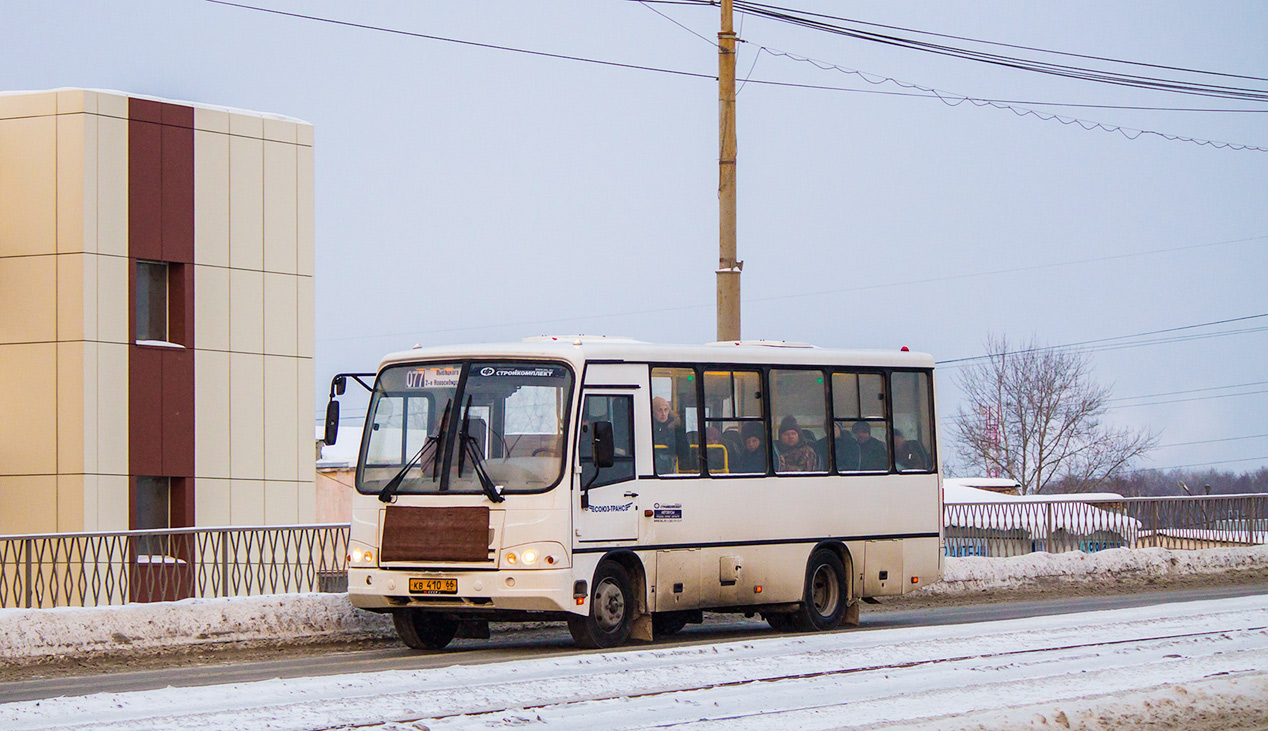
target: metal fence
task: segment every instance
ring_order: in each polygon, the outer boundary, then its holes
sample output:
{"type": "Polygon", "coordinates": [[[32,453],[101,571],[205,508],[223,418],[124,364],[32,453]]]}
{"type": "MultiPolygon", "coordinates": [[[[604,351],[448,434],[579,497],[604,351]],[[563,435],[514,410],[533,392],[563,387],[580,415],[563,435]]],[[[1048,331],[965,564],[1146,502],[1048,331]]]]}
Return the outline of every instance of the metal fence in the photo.
{"type": "Polygon", "coordinates": [[[1095,551],[1121,547],[1135,548],[1154,547],[1193,549],[1268,544],[1268,494],[1232,495],[1101,500],[1060,499],[1028,500],[1014,498],[988,502],[944,504],[945,553],[950,556],[1012,556],[1035,552],[1095,551]]]}
{"type": "Polygon", "coordinates": [[[302,592],[346,590],[346,560],[349,530],[348,524],[246,528],[212,528],[11,536],[0,536],[0,608],[116,605],[138,602],[302,592]]]}
{"type": "MultiPolygon", "coordinates": [[[[11,536],[0,536],[0,608],[116,605],[137,602],[320,591],[346,591],[347,523],[297,526],[212,528],[11,536]]],[[[1023,500],[1003,498],[993,502],[949,503],[944,506],[945,552],[951,556],[1012,556],[1035,552],[1095,551],[1120,547],[1159,547],[1187,549],[1268,544],[1268,494],[1157,498],[1023,500]]]]}

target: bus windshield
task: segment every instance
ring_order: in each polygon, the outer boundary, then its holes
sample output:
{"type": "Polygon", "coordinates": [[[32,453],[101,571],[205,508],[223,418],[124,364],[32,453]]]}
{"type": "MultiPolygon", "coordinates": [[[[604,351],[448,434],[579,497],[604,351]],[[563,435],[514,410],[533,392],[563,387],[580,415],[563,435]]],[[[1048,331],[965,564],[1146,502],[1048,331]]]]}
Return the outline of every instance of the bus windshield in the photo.
{"type": "Polygon", "coordinates": [[[482,493],[473,453],[500,493],[539,492],[553,488],[561,478],[566,426],[572,388],[572,373],[566,366],[550,363],[478,361],[404,364],[385,368],[380,374],[372,396],[356,482],[357,489],[364,494],[378,493],[406,465],[414,461],[395,491],[399,494],[482,493]]]}

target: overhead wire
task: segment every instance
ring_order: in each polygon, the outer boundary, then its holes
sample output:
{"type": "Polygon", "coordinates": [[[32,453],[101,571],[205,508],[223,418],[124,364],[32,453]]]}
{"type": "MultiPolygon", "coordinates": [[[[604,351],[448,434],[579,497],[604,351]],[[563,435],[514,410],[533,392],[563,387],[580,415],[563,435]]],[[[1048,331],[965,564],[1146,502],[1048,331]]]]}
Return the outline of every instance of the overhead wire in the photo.
{"type": "Polygon", "coordinates": [[[1009,56],[870,31],[816,19],[799,11],[764,5],[746,0],[734,0],[735,7],[756,16],[856,39],[989,64],[1024,71],[1113,85],[1163,92],[1260,102],[1268,101],[1268,90],[1179,80],[1082,67],[1014,56],[1009,56]]]}
{"type": "MultiPolygon", "coordinates": [[[[1087,340],[1052,346],[1040,346],[1012,351],[1008,353],[1013,355],[1076,348],[1097,344],[1195,329],[1258,319],[1268,317],[1268,313],[1259,313],[1250,315],[1192,324],[1138,333],[1087,340]]],[[[936,365],[944,365],[983,360],[999,356],[995,354],[980,355],[937,361],[936,365]]]]}
{"type": "MultiPolygon", "coordinates": [[[[915,279],[789,294],[745,298],[744,303],[770,302],[798,298],[861,292],[905,286],[962,280],[1101,262],[1150,256],[1268,240],[1268,235],[1258,236],[1087,258],[1031,265],[915,279]]],[[[319,343],[434,334],[573,322],[638,315],[688,311],[714,307],[711,303],[642,309],[573,317],[543,319],[484,325],[473,325],[435,329],[349,336],[334,338],[318,338],[319,343]]],[[[953,359],[941,363],[955,363],[962,359],[953,359]]]]}
{"type": "Polygon", "coordinates": [[[1164,444],[1159,445],[1155,448],[1159,449],[1186,446],[1245,440],[1264,438],[1268,438],[1268,434],[1261,434],[1257,435],[1251,435],[1202,440],[1164,444]]]}
{"type": "Polygon", "coordinates": [[[715,80],[717,75],[706,74],[659,67],[627,63],[499,45],[415,32],[300,13],[285,11],[226,0],[203,0],[209,3],[264,13],[359,29],[500,51],[621,68],[654,72],[688,77],[715,80]]]}
{"type": "Polygon", "coordinates": [[[1268,384],[1268,381],[1258,381],[1239,384],[1234,384],[1185,390],[1133,396],[1110,398],[1109,401],[1135,400],[1188,394],[1209,391],[1248,387],[1268,384]]]}
{"type": "Polygon", "coordinates": [[[1123,474],[1131,474],[1139,472],[1160,472],[1208,466],[1257,461],[1268,461],[1268,455],[1264,456],[1243,458],[1171,466],[1163,467],[1149,467],[1135,468],[1123,471],[1123,474]]]}
{"type": "MultiPolygon", "coordinates": [[[[750,1],[743,4],[788,12],[795,12],[805,15],[904,32],[962,41],[973,43],[1089,60],[1095,60],[1113,63],[1189,73],[1268,82],[1268,77],[1256,76],[1204,70],[1079,53],[1001,42],[922,30],[843,17],[803,10],[793,9],[750,1]]],[[[717,5],[716,0],[673,0],[673,4],[717,5]]]]}
{"type": "Polygon", "coordinates": [[[1239,393],[1212,395],[1197,397],[1131,404],[1120,404],[1107,407],[1111,410],[1139,407],[1212,400],[1230,398],[1261,394],[1268,394],[1268,389],[1239,393]]]}
{"type": "MultiPolygon", "coordinates": [[[[1012,111],[1019,116],[1033,116],[1044,121],[1057,121],[1064,125],[1078,125],[1086,131],[1098,130],[1120,134],[1128,140],[1135,140],[1144,135],[1155,136],[1165,140],[1236,151],[1268,152],[1268,148],[1175,135],[1154,130],[1143,130],[1050,114],[1020,107],[1014,102],[976,98],[930,90],[923,94],[835,87],[760,79],[747,79],[745,83],[784,87],[922,98],[936,98],[950,106],[957,106],[967,101],[976,106],[991,106],[1012,111]]],[[[717,81],[716,75],[534,50],[447,37],[274,9],[226,0],[203,0],[209,3],[264,13],[373,31],[501,51],[629,69],[647,71],[717,81]]],[[[1152,107],[1154,111],[1256,111],[1248,110],[1187,109],[1152,107]]],[[[704,3],[663,1],[659,4],[690,5],[710,4],[704,3]]],[[[1073,106],[1054,103],[1036,102],[1056,106],[1073,106]]],[[[1118,108],[1114,105],[1098,105],[1105,108],[1118,108]]],[[[636,0],[645,4],[655,0],[636,0]]],[[[909,87],[925,90],[916,84],[909,87]]]]}
{"type": "MultiPolygon", "coordinates": [[[[834,70],[844,74],[856,76],[869,84],[878,85],[888,83],[922,92],[916,93],[873,90],[757,79],[747,82],[767,86],[811,89],[935,99],[950,107],[958,107],[966,102],[980,108],[987,107],[1010,111],[1019,117],[1032,116],[1042,121],[1056,121],[1067,126],[1076,125],[1087,131],[1101,131],[1119,135],[1133,141],[1143,136],[1157,137],[1166,140],[1235,151],[1268,152],[1268,148],[1248,144],[1219,141],[1173,134],[1150,129],[1140,129],[1030,109],[1024,106],[1027,102],[979,98],[904,81],[890,77],[861,71],[768,47],[762,45],[759,49],[771,55],[810,64],[821,70],[834,70]]],[[[1268,109],[1258,110],[1219,110],[1215,109],[1146,107],[1126,105],[1073,105],[1041,102],[1035,105],[1091,107],[1143,111],[1190,111],[1267,113],[1268,109]]]]}

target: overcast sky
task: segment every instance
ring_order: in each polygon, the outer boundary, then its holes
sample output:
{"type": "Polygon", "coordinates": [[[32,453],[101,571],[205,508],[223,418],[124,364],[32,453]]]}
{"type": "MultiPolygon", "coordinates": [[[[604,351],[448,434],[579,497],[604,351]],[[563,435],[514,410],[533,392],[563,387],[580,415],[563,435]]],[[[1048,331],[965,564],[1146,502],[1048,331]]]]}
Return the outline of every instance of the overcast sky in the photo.
{"type": "MultiPolygon", "coordinates": [[[[717,222],[717,90],[708,79],[526,55],[275,15],[198,0],[0,0],[0,89],[99,88],[292,115],[316,129],[317,409],[333,372],[374,369],[383,354],[415,345],[511,340],[542,333],[603,333],[667,342],[713,341],[717,222]]],[[[1096,123],[1268,149],[1268,104],[1140,90],[1000,68],[739,16],[741,78],[911,94],[910,90],[763,52],[762,47],[954,94],[1019,102],[1257,110],[1249,114],[1016,105],[1016,111],[892,95],[747,84],[738,95],[739,256],[743,261],[743,335],[836,347],[915,348],[945,360],[980,354],[988,332],[1055,346],[1268,313],[1268,154],[1084,129],[1096,123]],[[1071,125],[1018,114],[1025,109],[1058,112],[1084,121],[1071,125]]],[[[944,34],[1191,69],[1268,78],[1268,4],[1261,2],[849,2],[769,0],[790,7],[944,34]]],[[[1093,352],[1096,375],[1122,397],[1169,395],[1115,402],[1114,421],[1159,431],[1164,444],[1226,440],[1159,449],[1148,464],[1161,467],[1213,462],[1234,471],[1268,464],[1268,437],[1268,417],[1268,317],[1172,333],[1254,332],[1093,352]]],[[[649,6],[627,0],[341,2],[258,0],[259,6],[423,34],[708,75],[716,74],[717,8],[664,4],[649,6]]],[[[994,47],[971,48],[1190,82],[1268,89],[1268,81],[1198,75],[994,47]]],[[[959,405],[952,368],[940,376],[944,417],[959,405]]]]}

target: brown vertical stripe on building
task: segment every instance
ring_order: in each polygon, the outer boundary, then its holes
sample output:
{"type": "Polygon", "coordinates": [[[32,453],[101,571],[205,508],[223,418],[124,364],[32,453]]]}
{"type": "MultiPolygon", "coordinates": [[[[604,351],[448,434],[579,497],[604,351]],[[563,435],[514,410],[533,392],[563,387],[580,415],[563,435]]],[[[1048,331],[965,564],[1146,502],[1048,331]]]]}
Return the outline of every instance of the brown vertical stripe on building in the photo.
{"type": "Polygon", "coordinates": [[[162,260],[161,206],[162,200],[162,129],[160,125],[130,119],[128,127],[128,223],[129,257],[133,258],[158,261],[162,260]]]}
{"type": "Polygon", "coordinates": [[[136,518],[136,477],[151,476],[172,478],[170,520],[174,528],[194,524],[194,265],[194,108],[140,99],[129,99],[129,336],[129,465],[131,492],[129,515],[134,527],[136,518]],[[169,339],[184,349],[136,345],[136,260],[168,262],[169,339]]]}
{"type": "Polygon", "coordinates": [[[193,263],[194,235],[194,140],[192,126],[188,128],[163,125],[162,133],[161,243],[162,259],[168,262],[193,263]]]}

